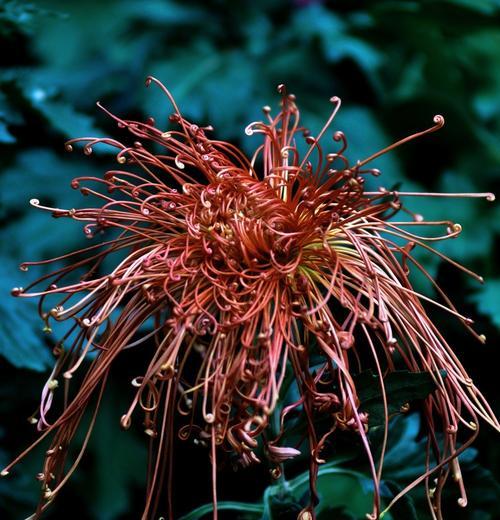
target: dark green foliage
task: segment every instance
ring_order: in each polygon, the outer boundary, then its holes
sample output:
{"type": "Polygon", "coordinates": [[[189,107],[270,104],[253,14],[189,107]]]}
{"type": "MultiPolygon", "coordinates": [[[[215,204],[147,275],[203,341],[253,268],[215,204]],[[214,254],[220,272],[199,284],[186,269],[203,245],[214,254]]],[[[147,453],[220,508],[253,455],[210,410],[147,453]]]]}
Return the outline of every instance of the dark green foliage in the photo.
{"type": "MultiPolygon", "coordinates": [[[[330,518],[346,520],[354,519],[359,520],[364,517],[364,513],[371,510],[371,494],[373,486],[364,466],[352,460],[347,463],[340,460],[334,460],[320,467],[318,482],[318,489],[320,500],[317,510],[319,520],[330,518]]],[[[393,425],[391,432],[392,448],[387,452],[385,476],[381,486],[381,500],[383,507],[408,484],[422,473],[425,466],[425,442],[416,440],[420,426],[417,414],[404,418],[399,418],[393,425]]],[[[490,472],[477,464],[477,452],[473,449],[468,449],[460,458],[464,477],[466,481],[470,500],[475,500],[475,507],[465,511],[456,506],[457,491],[452,484],[445,494],[444,501],[451,518],[480,518],[486,520],[495,520],[500,513],[500,507],[497,500],[500,487],[490,472]]],[[[224,502],[222,507],[235,512],[252,511],[253,517],[260,520],[278,520],[285,511],[297,512],[304,505],[307,488],[308,474],[304,473],[289,481],[285,486],[280,483],[267,487],[260,504],[249,504],[238,502],[224,502]]],[[[422,489],[417,488],[397,502],[384,517],[385,520],[418,520],[428,518],[426,510],[426,500],[422,489]]],[[[182,517],[182,520],[195,520],[207,517],[212,510],[211,504],[207,504],[182,517]]],[[[296,518],[292,516],[284,518],[296,518]]]]}
{"type": "MultiPolygon", "coordinates": [[[[20,261],[46,258],[86,244],[80,226],[53,220],[28,205],[34,196],[50,206],[71,207],[80,205],[80,195],[68,186],[73,176],[98,174],[113,164],[104,149],[91,160],[64,155],[64,139],[88,134],[122,136],[112,123],[94,106],[97,100],[124,116],[154,115],[161,127],[171,109],[158,91],[142,88],[145,76],[152,73],[168,85],[187,117],[215,126],[217,136],[253,150],[256,140],[244,137],[243,126],[260,115],[260,106],[277,103],[274,87],[283,81],[298,97],[306,126],[317,131],[329,113],[328,97],[340,95],[345,103],[334,126],[347,134],[351,160],[362,159],[398,138],[430,125],[434,114],[442,113],[448,121],[443,131],[376,161],[374,165],[383,171],[382,183],[389,188],[398,182],[406,190],[469,191],[498,191],[500,180],[500,6],[499,0],[374,0],[363,2],[193,0],[189,2],[121,0],[74,2],[51,0],[28,2],[4,0],[0,2],[0,372],[0,464],[12,458],[32,437],[25,419],[33,410],[44,378],[39,373],[51,365],[51,342],[63,329],[46,334],[37,315],[35,302],[10,298],[10,288],[27,284],[44,270],[18,271],[20,261]]],[[[486,277],[482,287],[423,253],[418,257],[449,293],[461,311],[476,319],[478,332],[487,334],[489,344],[481,346],[439,311],[431,314],[488,397],[495,398],[498,375],[492,358],[499,341],[500,264],[499,259],[500,206],[472,200],[415,199],[409,206],[429,218],[457,220],[463,227],[462,237],[438,245],[441,251],[486,277]]],[[[115,374],[88,454],[52,517],[65,519],[64,510],[79,511],[83,518],[104,520],[138,518],[145,476],[143,443],[133,432],[123,433],[116,427],[127,402],[131,373],[126,358],[115,374]]],[[[321,468],[319,518],[358,519],[369,510],[371,486],[366,464],[352,458],[352,447],[321,468]]],[[[486,430],[477,443],[478,453],[466,452],[463,472],[469,492],[469,508],[459,511],[453,486],[445,498],[451,519],[492,520],[500,516],[497,503],[500,454],[498,439],[486,430]]],[[[414,416],[398,418],[386,464],[384,499],[394,495],[421,471],[423,448],[418,440],[418,421],[414,416]]],[[[229,519],[286,518],[304,504],[307,477],[291,466],[288,495],[265,479],[256,483],[263,497],[259,505],[227,503],[229,519]]],[[[16,470],[15,478],[0,481],[0,517],[16,519],[29,515],[38,496],[34,475],[41,459],[34,456],[16,470]]],[[[393,373],[386,378],[390,414],[397,413],[403,404],[424,398],[433,388],[432,378],[423,374],[393,373]]],[[[367,373],[359,375],[362,405],[370,414],[374,444],[384,422],[378,377],[367,373]]],[[[422,492],[418,489],[394,508],[393,519],[427,518],[422,492]]],[[[179,483],[179,510],[183,513],[208,501],[187,479],[179,483]]],[[[220,499],[255,502],[254,495],[245,499],[246,486],[255,491],[255,480],[236,490],[225,472],[220,499]]],[[[198,452],[183,463],[204,475],[207,454],[198,452]]],[[[433,297],[432,289],[421,277],[414,278],[418,289],[433,297]]]]}
{"type": "MultiPolygon", "coordinates": [[[[411,372],[403,370],[393,372],[387,375],[384,379],[384,384],[389,416],[399,412],[404,405],[408,405],[414,401],[423,399],[436,388],[436,386],[430,374],[426,372],[411,372]]],[[[383,425],[385,421],[385,417],[382,390],[380,384],[380,378],[370,370],[358,375],[355,379],[356,386],[361,403],[361,410],[369,414],[370,427],[375,427],[383,425]]]]}

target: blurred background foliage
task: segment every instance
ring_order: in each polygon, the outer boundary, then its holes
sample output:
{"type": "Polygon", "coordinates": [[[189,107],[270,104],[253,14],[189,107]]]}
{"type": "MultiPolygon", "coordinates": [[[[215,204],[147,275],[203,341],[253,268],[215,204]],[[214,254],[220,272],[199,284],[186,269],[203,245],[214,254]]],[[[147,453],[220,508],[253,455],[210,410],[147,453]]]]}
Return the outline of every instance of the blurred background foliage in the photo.
{"type": "MultiPolygon", "coordinates": [[[[154,116],[161,126],[172,109],[157,90],[143,88],[145,76],[151,73],[168,85],[186,116],[204,124],[214,124],[218,138],[230,139],[249,152],[256,144],[242,132],[247,123],[261,117],[261,105],[277,105],[276,84],[285,82],[297,96],[305,124],[315,131],[329,115],[331,95],[339,95],[345,103],[333,127],[347,133],[352,161],[363,158],[399,138],[431,125],[433,114],[444,114],[447,123],[444,129],[378,160],[384,186],[427,191],[500,191],[500,0],[403,0],[349,1],[265,0],[241,1],[107,0],[22,2],[1,0],[0,5],[0,409],[0,465],[12,458],[33,436],[26,419],[36,406],[37,397],[50,366],[52,335],[44,333],[33,301],[10,298],[9,290],[34,278],[17,270],[18,262],[55,256],[85,243],[81,229],[30,208],[28,202],[33,196],[50,206],[79,206],[81,196],[68,185],[75,175],[98,175],[114,162],[104,151],[90,159],[64,155],[64,139],[85,135],[120,135],[114,124],[94,106],[98,99],[113,112],[129,117],[154,116]]],[[[452,219],[463,225],[462,237],[442,243],[439,249],[485,277],[484,287],[425,254],[421,259],[462,311],[475,319],[477,330],[489,337],[486,345],[478,344],[452,321],[438,313],[433,315],[486,395],[495,402],[499,369],[494,360],[499,338],[500,314],[500,205],[478,200],[429,199],[412,201],[411,207],[429,218],[452,219]]],[[[118,365],[88,453],[72,482],[47,518],[69,518],[77,510],[79,518],[106,520],[138,518],[143,497],[145,448],[140,432],[121,433],[117,423],[130,395],[129,385],[136,352],[118,365]]],[[[302,476],[292,466],[288,493],[271,486],[266,467],[237,472],[223,470],[220,493],[231,509],[223,518],[295,518],[304,494],[302,476]]],[[[459,511],[453,486],[446,499],[449,518],[479,520],[499,519],[500,446],[494,433],[485,428],[475,448],[464,455],[464,473],[469,492],[469,508],[459,511]]],[[[340,442],[335,463],[324,468],[320,482],[322,518],[358,519],[369,488],[365,461],[340,442]]],[[[207,452],[181,443],[176,451],[178,474],[175,485],[179,517],[209,501],[207,452]]],[[[384,491],[390,496],[418,472],[422,461],[417,416],[409,416],[395,427],[394,447],[388,457],[384,491]]],[[[29,457],[12,478],[0,480],[0,518],[21,519],[30,513],[38,496],[36,474],[41,453],[29,457]]],[[[393,512],[394,519],[429,518],[421,489],[416,491],[393,512]]],[[[206,510],[200,509],[188,518],[198,518],[206,510]]]]}

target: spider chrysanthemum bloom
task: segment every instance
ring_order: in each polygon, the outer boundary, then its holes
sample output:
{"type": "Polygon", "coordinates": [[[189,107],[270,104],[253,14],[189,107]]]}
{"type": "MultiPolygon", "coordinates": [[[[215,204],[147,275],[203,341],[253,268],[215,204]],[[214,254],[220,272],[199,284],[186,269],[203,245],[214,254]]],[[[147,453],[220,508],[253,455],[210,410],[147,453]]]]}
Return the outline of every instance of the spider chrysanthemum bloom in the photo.
{"type": "MultiPolygon", "coordinates": [[[[457,457],[476,437],[480,418],[499,429],[493,413],[424,309],[423,299],[449,311],[483,342],[439,288],[442,304],[416,293],[409,281],[410,267],[430,276],[412,255],[413,247],[427,248],[472,276],[478,277],[435,251],[428,243],[458,236],[461,226],[449,221],[427,222],[402,206],[403,196],[479,196],[494,200],[492,194],[423,194],[365,190],[365,177],[380,172],[365,167],[371,160],[404,142],[442,127],[444,119],[436,115],[432,128],[413,135],[351,166],[344,155],[347,145],[342,131],[333,134],[333,151],[323,152],[320,142],[341,104],[338,98],[331,99],[335,109],[316,138],[300,125],[295,98],[280,85],[281,107],[277,116],[264,106],[265,121],[249,124],[246,135],[257,134],[263,140],[250,160],[233,145],[209,138],[212,128],[193,125],[182,116],[169,92],[155,78],[148,78],[162,88],[174,107],[171,130],[158,129],[153,119],[138,123],[109,115],[137,139],[130,147],[108,138],[83,138],[67,142],[68,151],[79,141],[88,155],[99,142],[116,148],[119,167],[100,178],[75,178],[71,186],[100,201],[95,207],[62,209],[33,204],[57,216],[82,221],[88,238],[109,233],[109,239],[61,258],[75,261],[26,287],[13,290],[16,296],[40,296],[40,315],[49,327],[52,321],[71,320],[74,340],[70,348],[55,345],[56,364],[44,388],[39,412],[32,420],[52,442],[39,477],[44,492],[34,519],[44,511],[75,469],[86,446],[113,361],[127,348],[154,344],[143,369],[132,382],[136,390],[129,409],[122,415],[121,426],[127,430],[137,409],[142,409],[145,432],[152,437],[144,519],[157,516],[159,492],[173,479],[170,455],[175,435],[206,445],[211,456],[215,517],[217,459],[230,456],[244,467],[267,457],[278,477],[283,461],[304,451],[310,458],[310,505],[300,516],[314,518],[315,484],[323,449],[339,428],[360,437],[368,456],[375,489],[372,519],[381,515],[379,491],[389,420],[384,378],[397,369],[429,373],[436,386],[421,408],[428,439],[427,471],[404,491],[425,480],[432,517],[440,519],[440,492],[450,473],[458,483],[461,506],[467,502],[457,457]],[[372,457],[368,435],[370,416],[361,411],[354,375],[369,366],[378,374],[386,414],[382,456],[372,457]],[[69,465],[67,449],[89,404],[95,409],[80,455],[69,465]],[[308,432],[296,446],[283,446],[289,415],[302,414],[308,432]],[[275,414],[285,378],[292,373],[300,398],[275,414]],[[53,417],[50,408],[58,385],[66,386],[62,412],[53,417]],[[430,239],[414,233],[421,225],[442,230],[430,239]],[[146,140],[163,150],[155,154],[145,148],[146,140]],[[469,439],[458,441],[459,430],[470,431],[469,439]],[[103,274],[103,262],[114,267],[103,274]],[[317,429],[319,418],[328,428],[317,429]],[[406,218],[393,218],[402,209],[406,218]],[[174,420],[182,426],[174,433],[174,420]]],[[[168,516],[174,518],[170,498],[168,516]]]]}

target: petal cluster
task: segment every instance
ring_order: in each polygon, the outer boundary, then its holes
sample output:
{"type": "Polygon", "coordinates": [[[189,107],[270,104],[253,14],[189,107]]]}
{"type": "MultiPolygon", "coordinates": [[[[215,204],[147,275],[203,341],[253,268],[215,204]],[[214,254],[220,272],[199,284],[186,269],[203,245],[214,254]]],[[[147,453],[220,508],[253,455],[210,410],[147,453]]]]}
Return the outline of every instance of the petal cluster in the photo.
{"type": "Polygon", "coordinates": [[[34,199],[33,204],[57,216],[79,221],[94,245],[50,261],[21,264],[25,271],[30,265],[65,260],[65,265],[24,289],[14,289],[15,297],[40,296],[40,315],[47,325],[66,320],[73,324],[66,337],[76,338],[68,349],[61,340],[55,347],[56,364],[44,388],[40,408],[33,421],[51,444],[39,476],[44,494],[34,518],[44,511],[75,469],[80,456],[67,468],[67,449],[75,435],[86,409],[92,409],[92,421],[81,450],[83,455],[113,363],[130,348],[144,348],[144,365],[132,382],[134,393],[120,423],[127,430],[141,410],[145,434],[151,437],[151,457],[143,519],[157,516],[157,498],[166,482],[175,424],[179,438],[208,446],[212,463],[214,505],[217,501],[216,471],[218,459],[227,458],[244,467],[268,459],[275,477],[281,474],[283,461],[306,454],[310,461],[310,506],[302,513],[312,518],[317,497],[315,483],[323,452],[338,430],[351,431],[365,447],[375,486],[372,519],[382,515],[379,493],[389,421],[384,378],[397,369],[430,373],[436,389],[424,402],[421,411],[429,441],[428,470],[415,484],[425,480],[433,516],[440,519],[440,492],[451,472],[459,486],[461,506],[467,503],[457,458],[477,434],[479,419],[500,427],[490,408],[427,313],[423,303],[434,304],[455,316],[478,340],[485,341],[435,284],[440,302],[416,293],[410,281],[410,270],[418,270],[431,277],[412,255],[416,246],[433,252],[474,277],[480,278],[433,249],[433,242],[456,237],[462,228],[450,221],[429,222],[409,211],[401,201],[410,196],[483,196],[492,201],[492,194],[420,194],[366,189],[367,177],[378,177],[379,171],[366,167],[370,161],[404,142],[441,128],[445,119],[436,115],[433,126],[352,165],[346,158],[347,141],[342,131],[335,132],[326,152],[320,143],[340,106],[340,100],[332,97],[333,112],[315,138],[301,124],[295,98],[280,85],[281,109],[273,116],[270,107],[264,107],[264,120],[249,124],[245,134],[261,138],[254,155],[248,158],[234,146],[211,137],[213,129],[188,122],[169,93],[155,78],[148,78],[163,90],[174,107],[169,129],[159,129],[151,118],[144,122],[125,120],[106,112],[133,137],[129,146],[110,138],[81,138],[67,142],[68,152],[81,143],[86,154],[102,143],[115,148],[118,167],[99,177],[83,177],[72,181],[72,187],[97,202],[87,208],[47,208],[34,199]],[[372,456],[368,434],[370,416],[362,410],[354,375],[369,367],[378,374],[385,412],[385,435],[381,457],[372,456]],[[291,418],[303,418],[307,434],[294,446],[282,446],[291,418]],[[66,395],[61,413],[53,414],[52,403],[60,381],[65,381],[66,395]],[[291,380],[299,397],[284,407],[279,405],[291,380]],[[414,231],[422,228],[437,230],[432,236],[414,231]],[[462,430],[470,432],[466,441],[457,442],[462,430]]]}

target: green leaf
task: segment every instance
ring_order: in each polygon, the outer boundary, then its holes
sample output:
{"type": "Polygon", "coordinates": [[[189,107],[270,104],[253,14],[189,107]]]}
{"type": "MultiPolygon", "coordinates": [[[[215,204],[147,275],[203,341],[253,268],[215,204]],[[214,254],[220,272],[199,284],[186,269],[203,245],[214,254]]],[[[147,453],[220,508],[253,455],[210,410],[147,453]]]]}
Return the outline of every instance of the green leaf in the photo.
{"type": "Polygon", "coordinates": [[[73,222],[69,219],[53,219],[49,213],[33,207],[28,203],[31,198],[39,199],[41,204],[53,207],[68,208],[83,206],[90,203],[78,190],[71,189],[72,178],[83,175],[101,174],[95,169],[95,163],[69,154],[61,158],[49,150],[32,149],[17,155],[17,161],[0,175],[0,202],[3,212],[7,214],[6,224],[0,232],[1,242],[0,252],[13,258],[19,262],[29,260],[37,260],[47,257],[55,256],[59,252],[65,252],[80,245],[87,244],[81,225],[73,222]]]}
{"type": "Polygon", "coordinates": [[[376,69],[381,64],[381,57],[378,51],[362,40],[355,37],[344,36],[342,39],[334,44],[333,41],[329,41],[327,46],[325,44],[325,54],[328,60],[335,62],[348,57],[365,69],[370,72],[376,69]]]}
{"type": "Polygon", "coordinates": [[[32,22],[33,16],[39,10],[33,5],[27,2],[25,6],[20,2],[12,0],[4,0],[0,5],[0,35],[7,36],[16,31],[25,30],[28,25],[32,22]]]}
{"type": "MultiPolygon", "coordinates": [[[[400,518],[406,520],[420,520],[413,500],[409,494],[405,494],[390,510],[393,518],[398,519],[400,518]]],[[[384,479],[384,485],[390,493],[390,495],[384,497],[390,500],[402,490],[401,486],[390,480],[384,479]]]]}
{"type": "Polygon", "coordinates": [[[420,418],[418,414],[412,414],[408,416],[400,416],[391,421],[391,427],[389,433],[389,448],[387,451],[384,462],[384,478],[397,483],[399,485],[405,485],[420,475],[424,469],[425,465],[425,440],[417,441],[417,437],[420,430],[420,418]]]}
{"type": "Polygon", "coordinates": [[[0,355],[4,357],[13,365],[19,368],[25,368],[37,371],[44,371],[52,364],[53,358],[49,349],[42,340],[42,331],[43,323],[38,317],[36,302],[22,298],[15,298],[11,296],[10,292],[14,284],[12,280],[19,271],[16,263],[4,257],[0,263],[0,314],[2,318],[0,322],[0,355]]]}
{"type": "Polygon", "coordinates": [[[206,21],[207,12],[201,6],[199,7],[184,5],[168,0],[150,0],[146,6],[133,2],[124,2],[123,12],[125,16],[129,16],[140,21],[147,22],[162,26],[166,24],[172,25],[181,24],[195,25],[206,21]]]}
{"type": "MultiPolygon", "coordinates": [[[[334,127],[344,132],[347,138],[348,146],[346,154],[352,165],[358,160],[363,160],[390,144],[391,140],[373,114],[371,110],[364,107],[352,105],[342,107],[335,120],[334,127]]],[[[386,154],[369,163],[369,167],[378,168],[382,173],[381,178],[375,181],[369,176],[366,183],[370,186],[375,184],[389,187],[394,184],[404,181],[396,154],[386,154]]],[[[405,182],[404,187],[408,188],[405,182]]]]}
{"type": "MultiPolygon", "coordinates": [[[[435,198],[430,197],[420,202],[418,210],[427,220],[448,220],[458,223],[462,226],[462,231],[458,237],[441,241],[436,247],[441,252],[463,263],[470,262],[474,259],[487,255],[491,248],[493,237],[491,233],[485,232],[478,233],[478,228],[487,228],[489,221],[492,217],[493,208],[490,203],[484,200],[461,198],[457,199],[435,198]]],[[[470,174],[457,172],[444,172],[440,179],[437,191],[471,193],[477,190],[470,174]]],[[[437,227],[433,234],[446,234],[446,229],[437,227]]],[[[413,202],[409,207],[414,210],[417,204],[413,202]]]]}
{"type": "MultiPolygon", "coordinates": [[[[475,514],[473,518],[477,520],[495,520],[500,517],[500,505],[498,499],[500,495],[500,485],[495,476],[491,471],[483,467],[473,458],[472,460],[462,463],[462,473],[466,487],[469,503],[470,512],[475,514]]],[[[445,489],[445,497],[452,505],[456,500],[456,494],[453,489],[445,489]]]]}
{"type": "Polygon", "coordinates": [[[10,105],[9,101],[4,93],[0,91],[0,143],[5,143],[9,144],[17,142],[16,141],[15,137],[11,134],[8,128],[9,124],[21,124],[23,121],[19,113],[13,109],[10,105]]]}
{"type": "MultiPolygon", "coordinates": [[[[386,454],[384,466],[383,479],[384,485],[390,493],[384,493],[383,498],[387,503],[403,488],[425,472],[426,448],[426,438],[419,438],[420,424],[420,417],[416,414],[403,417],[398,417],[391,422],[389,442],[389,449],[386,454]]],[[[500,505],[498,501],[500,486],[495,476],[488,470],[480,465],[477,460],[477,450],[470,448],[461,454],[459,458],[463,477],[469,499],[469,504],[465,514],[478,511],[478,519],[491,520],[496,519],[500,513],[500,505]]],[[[411,502],[407,499],[408,495],[402,498],[403,504],[397,503],[390,511],[395,520],[411,518],[411,511],[414,507],[417,511],[417,518],[428,516],[425,494],[416,489],[410,496],[411,502]],[[401,509],[406,513],[400,514],[401,509]]],[[[443,510],[450,512],[450,518],[456,518],[464,519],[470,516],[459,516],[460,510],[456,505],[457,495],[457,489],[451,484],[445,488],[443,510]]]]}
{"type": "Polygon", "coordinates": [[[284,492],[281,494],[269,495],[269,518],[276,520],[285,520],[291,518],[298,518],[300,511],[304,508],[304,504],[300,503],[298,498],[293,496],[291,492],[284,492]]]}
{"type": "MultiPolygon", "coordinates": [[[[389,373],[383,380],[388,404],[388,413],[390,414],[399,412],[402,406],[407,403],[424,398],[436,388],[432,375],[427,372],[412,372],[404,370],[389,373]]],[[[385,418],[381,387],[380,386],[380,378],[369,369],[355,377],[355,381],[361,403],[361,410],[369,413],[369,422],[370,428],[384,424],[385,418]]]]}
{"type": "Polygon", "coordinates": [[[481,13],[489,15],[499,11],[500,7],[500,2],[497,0],[446,0],[447,2],[458,5],[464,7],[468,9],[477,11],[481,13]]]}
{"type": "MultiPolygon", "coordinates": [[[[371,510],[373,484],[371,478],[355,471],[336,467],[336,463],[328,463],[321,466],[318,473],[317,487],[320,498],[320,502],[316,508],[316,513],[320,515],[332,507],[333,503],[337,507],[344,508],[358,518],[362,517],[371,510]]],[[[231,510],[253,514],[250,518],[262,518],[268,520],[279,520],[283,514],[297,514],[306,504],[302,502],[307,499],[309,488],[309,472],[305,472],[293,479],[286,482],[269,486],[264,493],[263,504],[249,504],[238,502],[219,502],[219,510],[231,510]]],[[[212,503],[198,508],[187,515],[183,516],[180,520],[196,520],[213,511],[212,503]]],[[[238,516],[234,518],[247,518],[238,516]]]]}
{"type": "MultiPolygon", "coordinates": [[[[52,364],[52,357],[43,332],[43,322],[39,317],[35,298],[14,298],[9,293],[14,286],[25,286],[47,270],[34,268],[27,273],[19,271],[18,264],[23,261],[49,258],[86,244],[82,226],[67,219],[52,220],[50,214],[31,207],[28,202],[29,198],[39,198],[42,204],[57,207],[74,207],[83,202],[81,194],[70,187],[71,177],[90,173],[89,169],[70,156],[64,161],[48,150],[38,150],[34,149],[18,155],[16,162],[11,168],[4,170],[0,179],[0,202],[5,219],[4,225],[0,230],[0,253],[2,260],[0,264],[0,310],[3,317],[0,324],[0,353],[15,366],[40,371],[44,370],[52,364]]],[[[57,333],[69,325],[61,323],[57,333]]]]}
{"type": "Polygon", "coordinates": [[[4,122],[0,120],[0,143],[6,143],[8,144],[13,143],[16,141],[14,137],[10,133],[7,128],[7,126],[4,122]]]}
{"type": "MultiPolygon", "coordinates": [[[[335,460],[320,466],[318,473],[317,488],[320,501],[316,508],[317,515],[333,505],[337,507],[343,507],[357,518],[361,518],[372,509],[372,500],[373,484],[370,477],[354,470],[340,467],[335,460]]],[[[272,496],[288,495],[291,501],[301,502],[309,494],[309,472],[305,472],[284,484],[278,484],[267,489],[265,495],[268,505],[272,496]]]]}
{"type": "Polygon", "coordinates": [[[74,109],[72,105],[67,102],[61,101],[45,101],[40,102],[36,105],[40,111],[47,119],[55,130],[61,133],[64,138],[82,137],[91,136],[99,136],[103,134],[94,125],[94,117],[89,116],[74,109]]]}
{"type": "Polygon", "coordinates": [[[500,279],[495,279],[491,280],[487,280],[484,286],[481,287],[475,294],[471,296],[471,300],[476,303],[479,311],[480,312],[485,315],[498,327],[500,327],[500,279]]]}
{"type": "Polygon", "coordinates": [[[94,118],[99,113],[92,102],[92,117],[76,109],[76,104],[74,100],[70,102],[65,99],[63,93],[64,79],[55,76],[50,70],[45,72],[22,69],[11,69],[6,71],[0,76],[0,80],[9,85],[11,102],[37,113],[45,119],[49,125],[46,132],[50,129],[62,135],[65,139],[74,137],[103,135],[101,131],[94,125],[94,118]]]}

